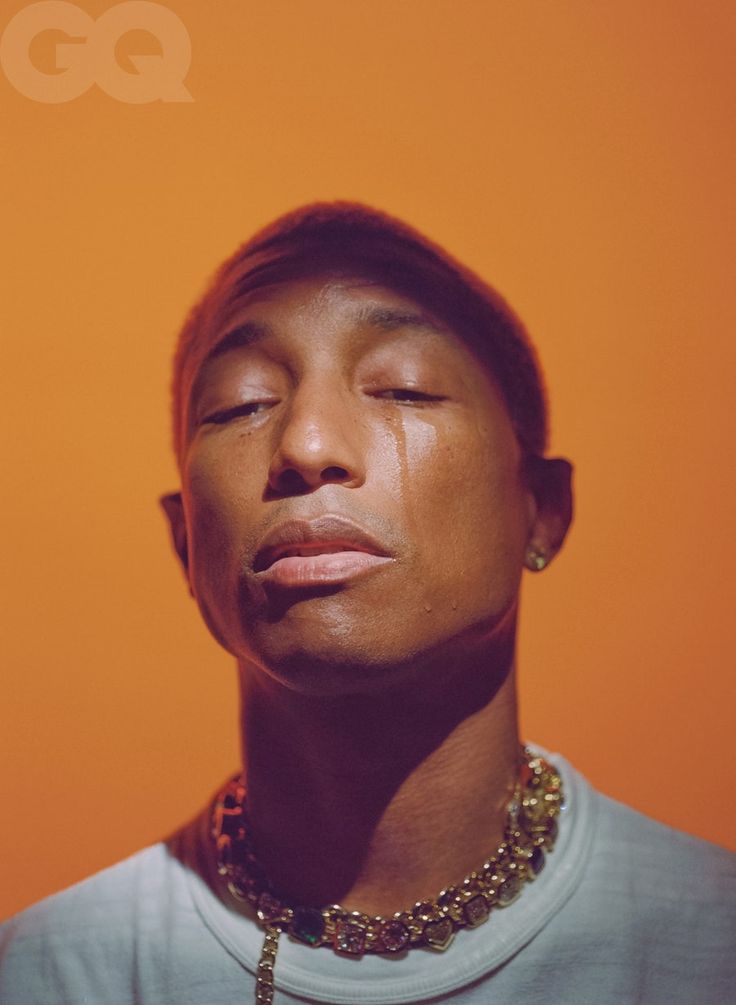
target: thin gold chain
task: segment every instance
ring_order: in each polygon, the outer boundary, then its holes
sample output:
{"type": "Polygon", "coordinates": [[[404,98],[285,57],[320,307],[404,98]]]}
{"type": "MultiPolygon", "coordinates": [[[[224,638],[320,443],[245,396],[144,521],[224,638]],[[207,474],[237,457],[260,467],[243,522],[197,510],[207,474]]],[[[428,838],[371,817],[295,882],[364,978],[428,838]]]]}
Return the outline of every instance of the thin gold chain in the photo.
{"type": "Polygon", "coordinates": [[[256,992],[256,1002],[262,1005],[269,1005],[273,1002],[274,992],[274,969],[280,932],[278,928],[267,927],[257,971],[256,992]]]}

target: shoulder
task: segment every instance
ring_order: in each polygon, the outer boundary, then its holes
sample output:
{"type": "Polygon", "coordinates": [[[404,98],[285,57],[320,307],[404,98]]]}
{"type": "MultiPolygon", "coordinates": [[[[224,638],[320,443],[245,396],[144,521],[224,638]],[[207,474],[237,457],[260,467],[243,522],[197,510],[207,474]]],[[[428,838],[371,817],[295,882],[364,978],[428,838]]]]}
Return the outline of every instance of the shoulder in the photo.
{"type": "Polygon", "coordinates": [[[696,1002],[711,1005],[734,1001],[733,990],[736,980],[736,854],[662,824],[597,792],[578,772],[563,763],[566,787],[572,796],[567,816],[560,822],[560,836],[567,825],[577,855],[550,861],[550,868],[575,872],[577,881],[572,893],[526,952],[526,971],[537,962],[548,982],[549,1001],[588,1001],[593,987],[596,1002],[631,1001],[672,1005],[696,1002]],[[551,971],[561,976],[550,979],[550,961],[557,961],[551,971]]]}
{"type": "Polygon", "coordinates": [[[685,918],[694,911],[707,906],[711,912],[724,911],[733,918],[736,901],[736,853],[661,823],[593,789],[588,782],[575,772],[577,785],[585,790],[585,801],[589,807],[585,822],[591,837],[591,849],[584,882],[602,896],[608,891],[612,897],[627,898],[630,909],[635,906],[650,913],[665,910],[669,904],[677,917],[685,918]]]}
{"type": "Polygon", "coordinates": [[[590,874],[591,888],[597,892],[601,901],[609,905],[621,927],[627,918],[632,934],[639,943],[638,952],[649,946],[652,953],[665,953],[683,960],[699,960],[712,968],[714,974],[721,972],[727,958],[733,962],[725,966],[736,981],[733,951],[736,946],[736,855],[726,849],[664,825],[605,797],[600,797],[600,814],[594,863],[590,874]]]}
{"type": "Polygon", "coordinates": [[[617,953],[653,981],[657,974],[668,974],[675,983],[687,987],[698,981],[707,989],[736,980],[733,949],[736,944],[736,855],[728,850],[658,822],[602,794],[595,793],[595,822],[589,860],[576,897],[569,907],[575,911],[574,923],[582,943],[593,949],[593,955],[608,959],[617,953]]]}
{"type": "Polygon", "coordinates": [[[585,831],[591,846],[591,866],[603,872],[613,867],[621,876],[644,869],[654,876],[679,870],[698,879],[701,891],[705,887],[710,894],[722,892],[722,883],[728,888],[736,879],[736,853],[717,845],[666,825],[600,792],[560,754],[549,755],[560,768],[567,792],[571,793],[575,820],[581,830],[585,831]]]}
{"type": "Polygon", "coordinates": [[[0,926],[3,941],[12,936],[30,937],[61,925],[68,933],[70,922],[73,929],[92,923],[105,928],[123,921],[133,907],[142,889],[155,889],[166,883],[167,875],[171,871],[170,856],[164,842],[146,848],[84,880],[31,906],[0,926]]]}
{"type": "Polygon", "coordinates": [[[671,883],[676,879],[681,891],[684,883],[696,899],[709,898],[724,899],[736,880],[736,854],[724,848],[665,825],[602,794],[598,794],[598,820],[596,844],[600,852],[615,862],[616,868],[636,872],[646,871],[653,878],[667,875],[671,883]]]}
{"type": "Polygon", "coordinates": [[[187,909],[186,883],[179,876],[183,868],[164,843],[158,843],[63,891],[37,903],[0,926],[0,1000],[13,1005],[30,1002],[40,1005],[47,1002],[85,1000],[84,994],[91,995],[90,1000],[107,1000],[101,990],[115,984],[117,974],[123,975],[130,966],[141,931],[158,929],[163,915],[174,916],[187,909]]]}

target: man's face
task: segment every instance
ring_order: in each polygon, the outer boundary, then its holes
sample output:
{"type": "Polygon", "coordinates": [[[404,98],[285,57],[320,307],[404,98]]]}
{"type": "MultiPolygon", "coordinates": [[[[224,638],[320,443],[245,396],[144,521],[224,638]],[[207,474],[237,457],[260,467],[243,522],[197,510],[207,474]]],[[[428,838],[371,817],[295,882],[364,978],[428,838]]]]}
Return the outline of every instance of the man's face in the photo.
{"type": "Polygon", "coordinates": [[[182,459],[182,492],[189,582],[211,631],[230,652],[291,687],[315,693],[362,692],[439,651],[480,648],[512,619],[535,506],[521,470],[521,452],[501,396],[492,378],[462,341],[410,299],[365,280],[313,278],[251,292],[234,307],[218,338],[219,350],[204,363],[195,382],[187,414],[187,440],[182,459]]]}

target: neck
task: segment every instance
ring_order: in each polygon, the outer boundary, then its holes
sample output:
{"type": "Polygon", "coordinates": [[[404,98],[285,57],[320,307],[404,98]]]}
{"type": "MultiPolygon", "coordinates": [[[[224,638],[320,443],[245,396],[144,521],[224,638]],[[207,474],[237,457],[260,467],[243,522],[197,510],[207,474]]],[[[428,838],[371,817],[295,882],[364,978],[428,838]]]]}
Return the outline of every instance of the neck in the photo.
{"type": "Polygon", "coordinates": [[[274,888],[295,903],[316,906],[339,903],[346,909],[373,914],[392,914],[457,882],[486,859],[502,839],[508,801],[518,770],[518,739],[514,672],[509,659],[503,668],[483,660],[439,674],[436,685],[407,686],[376,696],[316,697],[291,691],[248,664],[241,667],[243,749],[249,814],[256,853],[274,888]]]}

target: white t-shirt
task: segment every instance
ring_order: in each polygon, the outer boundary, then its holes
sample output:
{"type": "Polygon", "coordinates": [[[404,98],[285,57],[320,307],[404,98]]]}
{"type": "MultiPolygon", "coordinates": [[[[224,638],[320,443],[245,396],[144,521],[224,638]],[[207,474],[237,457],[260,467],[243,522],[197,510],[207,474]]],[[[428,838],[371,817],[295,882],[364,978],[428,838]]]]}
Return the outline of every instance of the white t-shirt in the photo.
{"type": "MultiPolygon", "coordinates": [[[[314,949],[281,936],[276,965],[276,1005],[316,1002],[353,1005],[443,1002],[472,1005],[736,1005],[736,855],[660,825],[599,794],[557,754],[550,757],[563,775],[566,797],[557,843],[538,878],[524,887],[518,900],[506,908],[493,910],[488,921],[477,928],[460,930],[444,954],[419,948],[397,958],[375,955],[350,960],[323,948],[314,949]]],[[[255,1002],[255,972],[264,936],[245,908],[222,902],[210,888],[206,812],[168,842],[153,846],[79,884],[32,907],[0,927],[0,1004],[5,1005],[223,1005],[255,1002]]]]}

